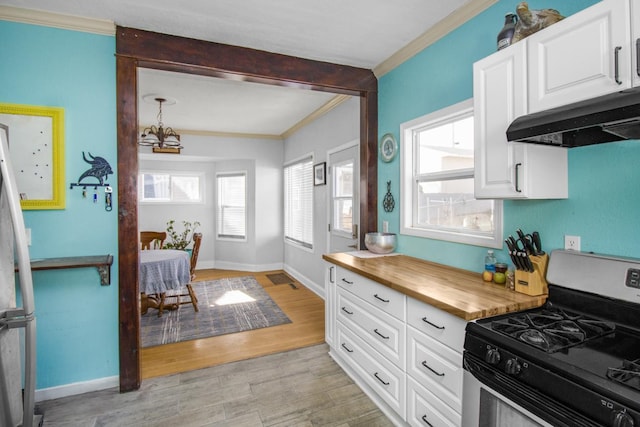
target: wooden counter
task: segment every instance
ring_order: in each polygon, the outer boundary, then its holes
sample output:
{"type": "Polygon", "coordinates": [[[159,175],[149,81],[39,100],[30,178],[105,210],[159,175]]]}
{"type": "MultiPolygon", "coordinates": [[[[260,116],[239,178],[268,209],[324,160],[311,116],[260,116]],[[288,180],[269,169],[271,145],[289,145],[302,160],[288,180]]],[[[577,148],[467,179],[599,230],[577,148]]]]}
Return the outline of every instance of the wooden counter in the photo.
{"type": "Polygon", "coordinates": [[[531,296],[506,290],[504,286],[482,281],[481,274],[402,255],[384,256],[372,258],[361,258],[345,253],[324,254],[322,259],[389,287],[415,299],[422,301],[467,321],[541,306],[546,301],[547,295],[531,296]]]}

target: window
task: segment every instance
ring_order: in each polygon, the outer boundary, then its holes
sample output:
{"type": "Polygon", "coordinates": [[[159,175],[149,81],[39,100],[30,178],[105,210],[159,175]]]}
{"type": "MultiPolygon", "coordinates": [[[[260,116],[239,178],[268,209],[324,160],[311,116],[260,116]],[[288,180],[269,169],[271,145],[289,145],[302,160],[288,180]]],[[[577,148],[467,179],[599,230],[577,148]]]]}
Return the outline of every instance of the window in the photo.
{"type": "Polygon", "coordinates": [[[402,175],[402,194],[401,230],[405,234],[483,246],[502,247],[502,202],[493,200],[475,200],[474,195],[474,131],[472,102],[469,100],[408,122],[401,125],[402,175]]]}
{"type": "Polygon", "coordinates": [[[307,157],[285,166],[284,171],[284,189],[285,241],[311,249],[313,249],[313,157],[307,157]]]}
{"type": "Polygon", "coordinates": [[[241,173],[226,173],[217,175],[217,237],[221,239],[235,239],[246,240],[246,173],[241,173]]]}
{"type": "Polygon", "coordinates": [[[139,173],[139,182],[138,189],[140,202],[159,203],[203,203],[202,197],[203,191],[202,187],[203,179],[203,174],[188,174],[180,172],[152,172],[147,171],[139,173]]]}

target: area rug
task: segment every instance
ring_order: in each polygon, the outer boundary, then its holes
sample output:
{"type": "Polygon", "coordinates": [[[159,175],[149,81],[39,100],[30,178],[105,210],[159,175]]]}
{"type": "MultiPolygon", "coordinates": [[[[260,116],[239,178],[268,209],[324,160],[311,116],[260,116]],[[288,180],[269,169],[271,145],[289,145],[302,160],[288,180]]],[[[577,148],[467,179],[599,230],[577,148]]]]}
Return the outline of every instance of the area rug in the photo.
{"type": "MultiPolygon", "coordinates": [[[[141,317],[141,335],[142,347],[149,347],[165,344],[197,339],[291,323],[291,321],[271,298],[253,276],[245,276],[193,283],[192,287],[198,299],[199,312],[195,312],[191,304],[181,305],[179,309],[164,312],[162,317],[157,317],[157,310],[150,310],[141,317]]],[[[168,296],[168,303],[176,301],[168,296]]]]}

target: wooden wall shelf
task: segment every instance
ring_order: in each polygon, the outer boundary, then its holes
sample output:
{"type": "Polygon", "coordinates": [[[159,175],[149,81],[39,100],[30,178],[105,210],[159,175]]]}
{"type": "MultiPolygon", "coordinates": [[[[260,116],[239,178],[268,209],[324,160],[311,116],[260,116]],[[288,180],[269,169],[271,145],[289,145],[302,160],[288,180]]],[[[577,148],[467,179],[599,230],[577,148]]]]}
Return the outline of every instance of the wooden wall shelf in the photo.
{"type": "MultiPolygon", "coordinates": [[[[111,284],[110,277],[111,279],[110,268],[113,262],[113,255],[98,255],[96,256],[80,256],[53,258],[36,259],[31,261],[31,267],[32,271],[61,269],[78,268],[95,267],[98,271],[101,281],[101,285],[106,286],[111,284]]],[[[18,271],[17,265],[14,271],[18,271]]]]}

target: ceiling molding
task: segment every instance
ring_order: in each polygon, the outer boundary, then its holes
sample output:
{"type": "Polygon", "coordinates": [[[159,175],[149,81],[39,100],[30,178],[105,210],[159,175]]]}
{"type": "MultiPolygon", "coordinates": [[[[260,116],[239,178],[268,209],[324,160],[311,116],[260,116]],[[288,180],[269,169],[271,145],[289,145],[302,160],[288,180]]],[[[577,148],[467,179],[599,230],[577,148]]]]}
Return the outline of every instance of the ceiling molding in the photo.
{"type": "Polygon", "coordinates": [[[281,136],[282,139],[286,139],[302,128],[313,122],[319,118],[335,108],[352,97],[348,95],[336,95],[336,96],[319,108],[310,114],[299,122],[283,133],[281,136]]]}
{"type": "Polygon", "coordinates": [[[0,5],[0,20],[45,26],[111,36],[115,36],[115,25],[113,21],[74,16],[30,9],[26,9],[9,6],[4,6],[0,5]]]}
{"type": "Polygon", "coordinates": [[[472,0],[449,15],[420,36],[395,53],[372,70],[378,79],[417,54],[444,36],[479,14],[497,2],[499,0],[472,0]]]}

